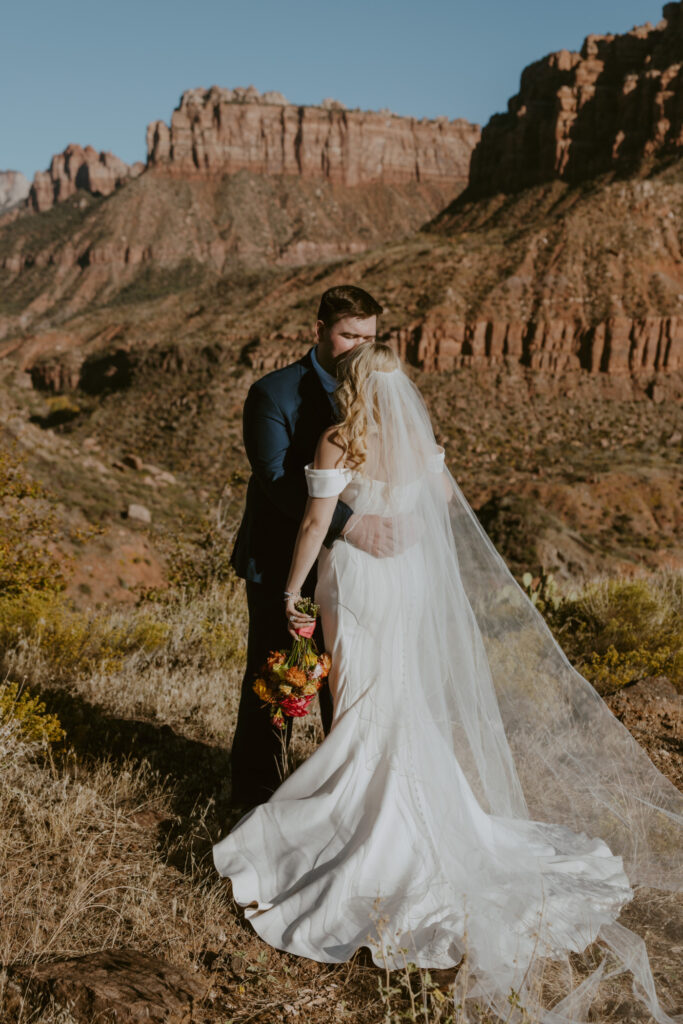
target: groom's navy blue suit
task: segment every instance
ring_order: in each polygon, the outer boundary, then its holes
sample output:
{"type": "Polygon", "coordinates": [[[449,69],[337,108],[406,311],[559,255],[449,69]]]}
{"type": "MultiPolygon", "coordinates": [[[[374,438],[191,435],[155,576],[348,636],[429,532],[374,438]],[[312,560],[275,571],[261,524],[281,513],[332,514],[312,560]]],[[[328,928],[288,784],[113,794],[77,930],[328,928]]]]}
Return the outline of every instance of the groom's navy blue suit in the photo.
{"type": "MultiPolygon", "coordinates": [[[[252,472],[247,488],[246,505],[231,559],[237,575],[246,580],[249,621],[247,661],[231,755],[233,802],[252,803],[266,800],[280,782],[277,765],[281,741],[258,697],[253,692],[251,684],[270,651],[291,645],[285,615],[283,594],[298,530],[308,497],[304,466],[312,461],[320,434],[337,419],[332,395],[326,391],[309,351],[301,360],[269,373],[251,386],[245,401],[243,416],[244,443],[252,472]]],[[[339,500],[324,543],[329,547],[339,535],[353,510],[339,500]]],[[[323,729],[329,733],[332,716],[332,700],[326,685],[319,692],[323,729]]],[[[316,582],[315,565],[301,590],[304,595],[313,596],[316,582]]],[[[324,648],[319,621],[315,637],[319,650],[324,648]]],[[[292,719],[286,719],[288,741],[292,719]]]]}

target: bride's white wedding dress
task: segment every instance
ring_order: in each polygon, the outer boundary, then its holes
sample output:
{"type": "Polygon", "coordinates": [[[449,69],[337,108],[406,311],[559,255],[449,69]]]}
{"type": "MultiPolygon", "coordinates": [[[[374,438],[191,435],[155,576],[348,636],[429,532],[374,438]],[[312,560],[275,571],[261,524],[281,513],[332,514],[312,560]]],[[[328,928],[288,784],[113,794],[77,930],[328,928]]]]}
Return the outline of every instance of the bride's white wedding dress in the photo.
{"type": "MultiPolygon", "coordinates": [[[[500,564],[482,562],[481,536],[465,532],[461,540],[478,553],[476,573],[489,613],[473,611],[481,591],[465,587],[470,567],[456,538],[465,500],[450,477],[407,378],[382,373],[374,406],[386,402],[380,425],[393,413],[391,445],[403,447],[398,461],[376,452],[364,473],[306,468],[309,492],[316,497],[337,494],[360,515],[392,517],[405,527],[406,549],[395,557],[375,558],[347,540],[320,551],[316,597],[332,665],[329,681],[335,706],[331,732],[309,758],[288,776],[269,800],[248,812],[212,850],[217,870],[232,881],[233,895],[259,936],[276,948],[327,963],[347,961],[362,944],[370,947],[375,963],[395,969],[409,962],[438,969],[456,965],[467,951],[468,981],[460,997],[486,1003],[503,1016],[511,1013],[506,994],[515,987],[527,1008],[535,1002],[533,983],[542,958],[565,959],[600,939],[633,974],[634,988],[659,1022],[670,1020],[656,998],[642,939],[615,921],[635,893],[622,856],[604,838],[619,840],[612,804],[619,801],[623,784],[613,778],[615,752],[626,756],[625,738],[638,747],[596,694],[559,695],[557,677],[539,695],[525,674],[550,670],[543,644],[558,647],[534,617],[534,632],[521,641],[519,616],[509,614],[532,605],[515,583],[500,612],[500,564]],[[591,723],[585,753],[594,759],[586,774],[572,729],[583,734],[591,723]],[[613,724],[619,729],[608,749],[594,750],[590,744],[612,736],[613,724]],[[497,618],[492,618],[490,588],[498,594],[497,618]],[[403,407],[398,411],[392,389],[403,391],[403,407]],[[519,675],[511,693],[509,672],[519,675]],[[414,439],[425,428],[424,445],[414,439]]],[[[537,1019],[555,1023],[582,1020],[606,966],[604,961],[580,987],[551,1009],[534,1004],[537,1019]]],[[[639,808],[639,842],[656,830],[639,808]]],[[[618,807],[622,826],[632,829],[626,800],[618,807]]],[[[375,432],[375,445],[385,446],[389,438],[375,432]]]]}

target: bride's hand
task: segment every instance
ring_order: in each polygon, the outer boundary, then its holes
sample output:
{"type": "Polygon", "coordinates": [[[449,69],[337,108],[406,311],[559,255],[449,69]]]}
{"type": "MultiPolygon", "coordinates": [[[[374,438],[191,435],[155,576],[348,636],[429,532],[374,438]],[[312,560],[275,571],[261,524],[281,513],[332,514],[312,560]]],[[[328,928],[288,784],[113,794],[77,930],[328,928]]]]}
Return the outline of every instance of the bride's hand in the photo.
{"type": "Polygon", "coordinates": [[[298,611],[295,606],[300,597],[289,597],[286,602],[285,607],[285,611],[288,623],[288,633],[295,639],[300,639],[299,635],[296,630],[310,625],[315,622],[315,618],[298,611]]]}

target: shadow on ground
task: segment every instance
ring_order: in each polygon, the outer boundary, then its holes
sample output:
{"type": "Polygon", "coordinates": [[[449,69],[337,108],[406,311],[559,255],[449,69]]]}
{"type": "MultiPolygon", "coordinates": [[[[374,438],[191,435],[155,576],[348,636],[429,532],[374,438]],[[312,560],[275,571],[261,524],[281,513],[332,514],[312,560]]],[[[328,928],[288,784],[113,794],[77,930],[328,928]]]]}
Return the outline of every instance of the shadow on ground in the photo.
{"type": "Polygon", "coordinates": [[[230,808],[230,750],[184,736],[169,725],[141,719],[129,719],[110,714],[101,706],[63,688],[46,688],[40,694],[48,712],[56,714],[66,733],[63,748],[64,752],[71,748],[81,762],[88,764],[107,759],[115,763],[133,758],[140,762],[147,761],[153,771],[173,784],[173,795],[170,808],[173,816],[158,821],[158,849],[166,860],[181,871],[214,871],[211,846],[234,825],[242,813],[230,808]]]}

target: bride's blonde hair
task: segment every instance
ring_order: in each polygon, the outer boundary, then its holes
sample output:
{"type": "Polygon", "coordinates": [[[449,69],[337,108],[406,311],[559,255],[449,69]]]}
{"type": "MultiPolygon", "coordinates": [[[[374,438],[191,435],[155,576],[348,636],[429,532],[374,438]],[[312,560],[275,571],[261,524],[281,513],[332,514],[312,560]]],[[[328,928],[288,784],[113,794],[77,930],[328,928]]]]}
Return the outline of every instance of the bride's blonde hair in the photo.
{"type": "Polygon", "coordinates": [[[368,407],[367,387],[371,372],[389,372],[402,369],[400,358],[390,346],[381,342],[365,342],[358,346],[341,359],[337,367],[338,386],[335,396],[341,419],[335,433],[335,441],[343,448],[345,464],[350,468],[360,469],[367,459],[368,407]]]}

